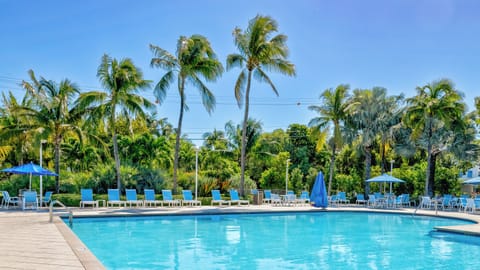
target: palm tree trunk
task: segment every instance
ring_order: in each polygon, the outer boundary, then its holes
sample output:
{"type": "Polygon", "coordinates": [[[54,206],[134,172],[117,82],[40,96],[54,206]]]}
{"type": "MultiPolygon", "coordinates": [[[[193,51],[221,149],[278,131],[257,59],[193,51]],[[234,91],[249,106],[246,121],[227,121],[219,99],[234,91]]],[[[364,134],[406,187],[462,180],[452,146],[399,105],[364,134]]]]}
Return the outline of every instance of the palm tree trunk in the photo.
{"type": "Polygon", "coordinates": [[[436,153],[432,153],[431,157],[430,168],[429,187],[429,194],[431,194],[431,196],[434,196],[435,173],[436,169],[436,161],[437,155],[436,153]]]}
{"type": "Polygon", "coordinates": [[[54,152],[55,158],[55,165],[54,163],[55,169],[55,173],[58,175],[56,176],[55,177],[55,189],[57,194],[59,193],[60,189],[59,175],[60,165],[60,145],[62,138],[62,137],[57,135],[55,139],[55,154],[54,152]]]}
{"type": "Polygon", "coordinates": [[[117,189],[121,190],[121,186],[120,167],[120,162],[118,146],[117,138],[117,134],[115,130],[113,132],[113,138],[112,136],[114,154],[115,164],[116,179],[117,185],[117,189]]]}
{"type": "Polygon", "coordinates": [[[425,189],[425,196],[432,196],[433,194],[433,181],[430,180],[433,179],[432,175],[431,175],[433,170],[432,169],[433,162],[432,161],[432,157],[433,157],[431,149],[432,147],[430,141],[429,139],[429,142],[427,146],[427,168],[426,172],[425,189]]]}
{"type": "Polygon", "coordinates": [[[336,145],[334,142],[332,148],[332,153],[330,162],[329,175],[328,192],[327,196],[330,196],[331,192],[331,188],[333,176],[334,169],[335,157],[336,149],[336,145]]]}
{"type": "Polygon", "coordinates": [[[385,173],[386,171],[386,164],[385,160],[386,144],[383,140],[382,138],[381,145],[381,174],[385,173]]]}
{"type": "Polygon", "coordinates": [[[432,144],[431,139],[433,135],[432,128],[432,122],[429,118],[427,124],[427,140],[428,138],[427,147],[427,167],[426,171],[425,188],[425,196],[432,196],[433,194],[433,186],[430,186],[430,180],[431,176],[430,176],[432,169],[431,171],[432,163],[432,144]]]}
{"type": "Polygon", "coordinates": [[[245,96],[245,109],[243,123],[242,127],[241,148],[241,168],[240,189],[240,195],[244,197],[244,190],[245,174],[246,152],[246,140],[247,142],[246,135],[248,118],[249,108],[249,97],[252,71],[250,70],[249,69],[245,96]]]}
{"type": "MultiPolygon", "coordinates": [[[[367,147],[365,147],[365,180],[369,179],[370,178],[371,170],[371,147],[369,146],[367,147]]],[[[370,193],[370,187],[368,182],[365,182],[365,193],[368,194],[370,193]]]]}
{"type": "Polygon", "coordinates": [[[181,136],[181,132],[183,117],[185,101],[183,92],[184,90],[184,80],[182,80],[180,92],[180,98],[181,100],[178,124],[177,129],[175,147],[174,158],[173,179],[173,192],[175,195],[177,188],[177,173],[179,162],[180,140],[181,136]]]}
{"type": "Polygon", "coordinates": [[[121,190],[121,186],[120,167],[120,161],[118,145],[115,121],[116,121],[115,116],[115,104],[112,104],[112,113],[110,121],[110,125],[112,130],[112,140],[114,153],[115,167],[116,180],[117,184],[117,189],[121,190]]]}

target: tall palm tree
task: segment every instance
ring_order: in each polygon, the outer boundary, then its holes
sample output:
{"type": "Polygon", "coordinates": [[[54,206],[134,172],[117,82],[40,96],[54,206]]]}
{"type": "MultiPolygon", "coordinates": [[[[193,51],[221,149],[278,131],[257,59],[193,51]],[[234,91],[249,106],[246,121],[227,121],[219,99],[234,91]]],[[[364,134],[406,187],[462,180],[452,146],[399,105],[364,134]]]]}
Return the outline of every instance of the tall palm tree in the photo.
{"type": "Polygon", "coordinates": [[[126,58],[119,61],[104,54],[101,59],[97,72],[97,76],[106,91],[93,91],[82,93],[77,101],[79,108],[88,110],[88,120],[96,122],[102,119],[106,119],[112,137],[115,165],[117,188],[121,189],[120,168],[120,159],[117,139],[116,120],[118,115],[122,115],[127,118],[134,116],[146,117],[145,110],[154,109],[154,104],[138,94],[139,90],[144,89],[149,87],[150,81],[144,80],[143,74],[139,68],[135,66],[131,59],[126,58]]]}
{"type": "Polygon", "coordinates": [[[227,60],[227,70],[236,67],[243,68],[237,79],[235,85],[235,95],[238,105],[245,105],[244,116],[242,126],[241,153],[241,168],[240,193],[244,195],[245,164],[246,160],[247,125],[249,110],[249,103],[252,74],[258,81],[268,83],[278,97],[278,92],[276,87],[268,76],[266,71],[276,71],[286,75],[295,76],[295,68],[293,64],[286,60],[288,56],[288,49],[286,45],[287,36],[282,34],[273,35],[278,31],[277,22],[268,16],[258,15],[249,22],[248,28],[244,31],[237,27],[233,30],[234,42],[238,50],[238,53],[228,55],[227,60]],[[242,97],[245,93],[245,98],[242,97]]]}
{"type": "Polygon", "coordinates": [[[332,150],[330,161],[328,189],[328,196],[330,196],[332,180],[333,176],[336,152],[343,144],[342,131],[343,121],[345,120],[347,103],[346,102],[348,95],[349,85],[340,85],[333,89],[327,89],[321,94],[320,98],[323,105],[319,106],[315,105],[309,106],[310,110],[317,112],[320,116],[310,119],[309,126],[313,126],[320,130],[328,128],[331,124],[333,125],[332,150]]]}
{"type": "Polygon", "coordinates": [[[180,143],[183,114],[187,110],[185,89],[188,82],[198,89],[202,98],[202,102],[208,113],[213,111],[215,104],[215,98],[213,94],[201,79],[202,77],[208,82],[214,81],[222,75],[223,71],[223,66],[218,60],[208,40],[204,37],[200,35],[193,35],[190,37],[180,36],[177,43],[177,48],[176,55],[171,54],[165,50],[155,45],[149,45],[155,57],[151,59],[151,66],[167,70],[155,87],[154,92],[158,103],[162,103],[165,99],[167,90],[174,81],[176,75],[178,90],[180,97],[180,109],[176,136],[174,156],[173,181],[173,190],[176,191],[177,185],[177,173],[179,162],[180,143]]]}
{"type": "MultiPolygon", "coordinates": [[[[389,104],[386,89],[381,87],[375,87],[371,89],[356,89],[353,91],[353,95],[347,102],[348,104],[346,109],[345,109],[348,114],[346,118],[346,123],[350,131],[354,131],[356,133],[356,137],[360,142],[365,158],[365,180],[370,178],[372,159],[372,152],[375,140],[383,127],[383,121],[386,117],[385,115],[388,110],[389,104]]],[[[369,194],[369,187],[368,183],[365,183],[365,193],[369,194]]]]}
{"type": "Polygon", "coordinates": [[[22,85],[28,92],[31,96],[34,106],[21,107],[22,114],[31,120],[29,125],[29,129],[38,131],[40,138],[46,138],[50,137],[53,139],[54,151],[54,164],[56,175],[57,173],[55,184],[57,194],[60,190],[60,180],[59,182],[60,167],[61,145],[67,132],[73,131],[77,133],[78,138],[82,139],[82,133],[80,128],[77,124],[80,119],[81,115],[76,109],[70,106],[71,102],[80,92],[78,86],[67,79],[62,80],[59,84],[51,80],[47,80],[42,77],[38,81],[35,77],[34,72],[30,69],[29,74],[32,82],[23,81],[22,85]]]}
{"type": "Polygon", "coordinates": [[[465,105],[462,101],[462,96],[454,87],[452,82],[446,79],[442,79],[423,86],[416,88],[417,95],[406,100],[408,105],[404,120],[407,125],[412,128],[412,133],[411,137],[413,141],[418,141],[420,138],[424,143],[427,154],[427,164],[425,184],[425,195],[433,195],[434,176],[436,151],[436,143],[441,140],[436,133],[439,129],[453,127],[453,124],[458,123],[465,111],[465,105]]]}

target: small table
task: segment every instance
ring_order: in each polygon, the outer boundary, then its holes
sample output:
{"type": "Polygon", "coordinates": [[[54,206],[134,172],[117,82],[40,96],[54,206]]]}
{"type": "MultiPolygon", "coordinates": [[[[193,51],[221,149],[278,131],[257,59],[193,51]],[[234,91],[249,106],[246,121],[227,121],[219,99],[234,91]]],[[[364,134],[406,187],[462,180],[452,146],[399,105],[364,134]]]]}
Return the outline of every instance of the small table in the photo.
{"type": "Polygon", "coordinates": [[[97,206],[100,207],[99,202],[102,202],[102,207],[106,207],[106,200],[100,199],[101,200],[97,200],[97,206]]]}

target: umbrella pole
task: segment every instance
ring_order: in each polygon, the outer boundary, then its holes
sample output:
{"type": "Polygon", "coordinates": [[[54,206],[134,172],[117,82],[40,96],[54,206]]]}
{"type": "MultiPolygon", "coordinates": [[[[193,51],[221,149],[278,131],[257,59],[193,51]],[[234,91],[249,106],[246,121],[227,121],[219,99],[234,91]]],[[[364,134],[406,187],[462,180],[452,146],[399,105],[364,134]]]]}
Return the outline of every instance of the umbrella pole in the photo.
{"type": "Polygon", "coordinates": [[[42,200],[43,199],[42,196],[43,191],[42,188],[43,190],[42,184],[43,186],[43,182],[42,175],[40,175],[40,199],[39,204],[40,202],[40,207],[42,207],[42,203],[43,205],[42,200]]]}
{"type": "Polygon", "coordinates": [[[392,182],[390,182],[390,194],[392,194],[392,182]]]}
{"type": "Polygon", "coordinates": [[[32,179],[32,175],[30,172],[29,185],[29,191],[31,191],[31,183],[32,179]]]}

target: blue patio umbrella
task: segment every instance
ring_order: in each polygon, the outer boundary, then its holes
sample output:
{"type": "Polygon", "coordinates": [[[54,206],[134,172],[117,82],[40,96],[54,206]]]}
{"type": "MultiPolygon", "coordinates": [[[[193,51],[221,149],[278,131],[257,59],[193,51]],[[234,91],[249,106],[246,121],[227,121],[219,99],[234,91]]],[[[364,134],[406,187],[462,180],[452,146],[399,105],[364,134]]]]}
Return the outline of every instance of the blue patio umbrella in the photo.
{"type": "Polygon", "coordinates": [[[310,201],[314,203],[313,206],[316,207],[320,207],[325,208],[328,206],[328,202],[327,193],[325,185],[323,173],[319,172],[316,178],[313,188],[311,192],[310,201]]]}
{"type": "Polygon", "coordinates": [[[480,184],[480,175],[479,177],[475,177],[467,180],[462,183],[463,184],[469,184],[476,185],[480,184]]]}
{"type": "Polygon", "coordinates": [[[384,173],[384,174],[366,180],[366,182],[370,183],[373,182],[379,182],[390,183],[390,193],[392,193],[392,187],[391,183],[404,183],[405,181],[392,176],[388,174],[384,173]]]}
{"type": "MultiPolygon", "coordinates": [[[[26,164],[14,167],[1,170],[3,172],[15,174],[19,174],[30,175],[30,178],[29,189],[31,189],[31,179],[32,175],[58,176],[57,175],[57,174],[31,162],[31,163],[26,164]]],[[[42,192],[41,190],[40,193],[42,192]]]]}

